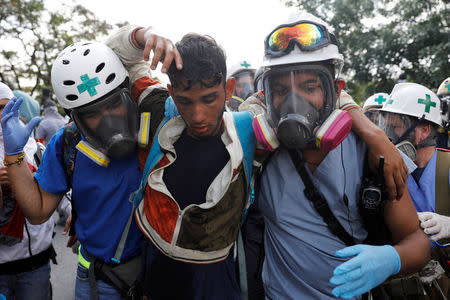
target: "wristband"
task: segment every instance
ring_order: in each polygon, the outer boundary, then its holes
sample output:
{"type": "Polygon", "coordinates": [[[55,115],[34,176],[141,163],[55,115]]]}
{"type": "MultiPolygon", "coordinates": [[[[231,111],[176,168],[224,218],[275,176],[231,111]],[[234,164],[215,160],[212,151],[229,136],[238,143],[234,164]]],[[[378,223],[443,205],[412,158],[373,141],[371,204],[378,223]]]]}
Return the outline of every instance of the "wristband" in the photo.
{"type": "Polygon", "coordinates": [[[8,162],[5,158],[3,161],[4,166],[8,167],[9,166],[16,164],[19,164],[20,165],[22,161],[23,161],[25,157],[25,153],[23,152],[20,154],[19,154],[16,160],[12,162],[8,162]]]}

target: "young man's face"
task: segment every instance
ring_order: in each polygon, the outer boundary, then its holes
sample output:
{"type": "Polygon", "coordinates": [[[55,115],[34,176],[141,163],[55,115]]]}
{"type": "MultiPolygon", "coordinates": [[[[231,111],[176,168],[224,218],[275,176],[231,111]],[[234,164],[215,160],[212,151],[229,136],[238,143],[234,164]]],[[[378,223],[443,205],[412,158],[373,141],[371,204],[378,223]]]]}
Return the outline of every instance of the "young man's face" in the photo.
{"type": "Polygon", "coordinates": [[[212,136],[218,133],[222,120],[222,116],[224,111],[225,101],[232,97],[234,86],[234,79],[232,78],[227,81],[225,86],[221,83],[212,87],[206,87],[198,83],[194,84],[189,90],[184,90],[184,86],[182,83],[178,88],[174,89],[168,84],[168,88],[173,99],[181,116],[185,122],[187,127],[187,134],[196,138],[202,138],[212,136]]]}
{"type": "Polygon", "coordinates": [[[318,75],[311,73],[294,73],[294,75],[282,75],[273,79],[271,83],[272,98],[274,108],[278,112],[287,94],[293,92],[304,98],[318,110],[323,106],[324,98],[324,94],[320,78],[318,75]]]}

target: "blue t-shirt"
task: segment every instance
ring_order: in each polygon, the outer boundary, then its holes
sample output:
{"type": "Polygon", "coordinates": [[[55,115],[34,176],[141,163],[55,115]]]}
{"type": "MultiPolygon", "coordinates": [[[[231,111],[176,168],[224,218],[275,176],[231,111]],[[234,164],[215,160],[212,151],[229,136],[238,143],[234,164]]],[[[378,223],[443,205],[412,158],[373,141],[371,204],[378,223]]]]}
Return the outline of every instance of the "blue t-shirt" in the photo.
{"type": "MultiPolygon", "coordinates": [[[[150,242],[146,241],[144,253],[144,267],[145,271],[143,283],[145,295],[152,299],[177,299],[196,300],[205,299],[226,300],[241,299],[240,290],[237,278],[237,268],[235,259],[232,250],[225,261],[211,264],[203,265],[192,264],[176,261],[164,255],[150,242]]],[[[217,175],[224,167],[229,159],[229,155],[221,139],[221,133],[215,136],[206,139],[198,140],[187,135],[185,130],[174,144],[175,152],[181,154],[177,156],[177,160],[164,170],[163,179],[168,189],[179,204],[181,209],[191,204],[199,204],[205,202],[205,198],[208,187],[217,175]]]]}
{"type": "MultiPolygon", "coordinates": [[[[76,232],[83,248],[87,249],[92,255],[107,262],[111,261],[131,212],[132,204],[129,200],[130,194],[138,188],[142,172],[140,171],[137,153],[121,160],[111,159],[108,167],[101,167],[85,156],[82,152],[78,151],[74,168],[72,188],[72,207],[77,211],[77,219],[75,225],[76,232]]],[[[59,129],[48,143],[35,178],[42,189],[52,194],[61,195],[67,192],[70,188],[69,178],[65,175],[62,148],[62,140],[63,129],[59,129]]],[[[137,255],[141,251],[142,243],[142,234],[133,218],[124,251],[120,260],[124,261],[137,255]]]]}

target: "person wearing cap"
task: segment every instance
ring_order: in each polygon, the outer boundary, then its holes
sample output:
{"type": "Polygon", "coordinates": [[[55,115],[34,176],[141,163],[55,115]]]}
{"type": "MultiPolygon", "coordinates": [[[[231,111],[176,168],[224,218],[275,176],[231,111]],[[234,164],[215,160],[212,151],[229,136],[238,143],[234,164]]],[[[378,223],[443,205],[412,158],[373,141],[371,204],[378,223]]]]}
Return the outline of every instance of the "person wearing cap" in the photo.
{"type": "Polygon", "coordinates": [[[450,152],[436,148],[438,131],[442,124],[440,100],[436,94],[422,85],[414,83],[400,83],[395,85],[387,100],[379,111],[378,126],[383,129],[391,140],[400,150],[405,152],[417,167],[407,179],[408,190],[419,216],[421,226],[432,241],[431,246],[432,259],[424,269],[418,273],[419,280],[415,277],[392,280],[385,286],[391,297],[410,297],[422,295],[424,287],[431,299],[437,299],[443,296],[448,296],[449,286],[449,279],[447,275],[449,271],[450,253],[448,249],[450,234],[450,184],[449,180],[450,164],[450,152]],[[399,289],[398,286],[409,287],[404,289],[399,289]],[[441,288],[436,288],[437,283],[441,288]]]}
{"type": "Polygon", "coordinates": [[[227,101],[227,108],[233,111],[237,111],[240,104],[246,99],[254,93],[254,81],[255,69],[252,65],[250,61],[246,60],[241,60],[231,65],[227,71],[227,80],[232,77],[235,79],[235,85],[233,93],[233,97],[227,101]]]}
{"type": "MultiPolygon", "coordinates": [[[[28,299],[47,300],[51,298],[50,267],[50,259],[55,263],[56,254],[53,248],[52,243],[54,220],[52,216],[45,222],[39,225],[33,225],[24,216],[23,212],[17,205],[15,197],[12,192],[8,166],[4,161],[5,149],[3,141],[4,135],[0,128],[0,158],[1,162],[0,173],[0,180],[2,192],[2,205],[0,205],[0,293],[8,299],[24,300],[28,299]]],[[[24,148],[25,166],[35,172],[37,167],[33,156],[37,149],[34,139],[28,138],[24,148]]],[[[6,104],[15,95],[4,83],[0,82],[0,111],[3,111],[6,104]]],[[[29,127],[34,127],[35,121],[31,121],[29,127]]]]}
{"type": "MultiPolygon", "coordinates": [[[[393,238],[392,246],[382,241],[380,246],[364,244],[369,235],[358,207],[361,202],[360,193],[368,148],[350,129],[355,126],[348,112],[336,108],[336,102],[343,86],[336,80],[343,63],[343,58],[338,49],[336,39],[325,22],[310,14],[296,11],[290,17],[272,30],[265,40],[265,49],[263,82],[267,113],[257,114],[253,124],[258,141],[275,152],[263,167],[259,190],[255,191],[257,203],[264,217],[265,229],[264,235],[265,255],[262,274],[267,299],[333,299],[337,297],[356,299],[381,283],[390,276],[398,273],[407,274],[420,269],[429,258],[428,239],[419,226],[416,213],[408,192],[397,190],[399,197],[391,197],[391,201],[379,201],[377,208],[385,210],[378,221],[386,224],[393,238]]],[[[376,126],[363,117],[366,127],[371,129],[376,126]]],[[[398,152],[393,150],[395,160],[400,159],[398,152]]],[[[393,146],[383,142],[390,150],[393,146]]]]}

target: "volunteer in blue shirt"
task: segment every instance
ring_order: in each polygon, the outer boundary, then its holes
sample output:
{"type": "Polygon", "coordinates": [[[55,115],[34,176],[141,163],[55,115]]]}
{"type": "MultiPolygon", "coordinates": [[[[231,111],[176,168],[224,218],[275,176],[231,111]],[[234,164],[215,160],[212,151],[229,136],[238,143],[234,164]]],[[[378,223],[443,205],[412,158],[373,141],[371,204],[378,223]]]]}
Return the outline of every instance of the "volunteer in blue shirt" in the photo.
{"type": "MultiPolygon", "coordinates": [[[[63,107],[72,111],[72,117],[81,136],[73,165],[72,176],[68,176],[65,153],[63,151],[64,129],[59,130],[48,144],[38,172],[34,178],[23,160],[23,147],[38,119],[33,119],[25,126],[18,121],[18,110],[23,100],[15,97],[9,101],[2,114],[2,124],[5,148],[5,159],[11,163],[8,170],[15,195],[27,218],[34,224],[42,223],[50,217],[67,191],[72,188],[73,208],[76,212],[75,230],[81,243],[75,293],[75,299],[123,299],[128,288],[132,287],[140,268],[140,257],[142,236],[132,216],[132,204],[129,200],[131,193],[137,189],[142,174],[139,163],[137,142],[138,126],[138,103],[131,96],[131,90],[140,92],[152,81],[149,77],[137,85],[113,50],[100,42],[79,42],[64,49],[54,62],[52,69],[52,84],[58,101],[63,107]],[[92,267],[93,261],[97,267],[92,267]],[[115,282],[117,276],[119,283],[115,282]]],[[[167,68],[175,56],[180,65],[181,61],[171,41],[138,27],[132,36],[147,34],[151,41],[146,45],[135,44],[135,47],[155,51],[152,65],[156,66],[161,57],[165,57],[163,68],[167,68]]],[[[165,100],[168,94],[166,89],[160,89],[165,100]]]]}

